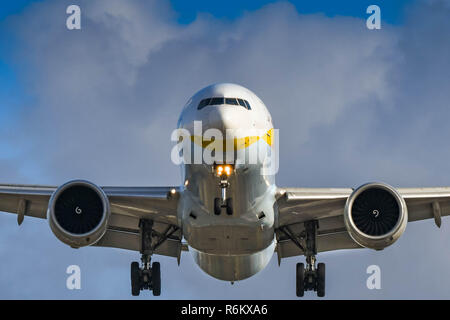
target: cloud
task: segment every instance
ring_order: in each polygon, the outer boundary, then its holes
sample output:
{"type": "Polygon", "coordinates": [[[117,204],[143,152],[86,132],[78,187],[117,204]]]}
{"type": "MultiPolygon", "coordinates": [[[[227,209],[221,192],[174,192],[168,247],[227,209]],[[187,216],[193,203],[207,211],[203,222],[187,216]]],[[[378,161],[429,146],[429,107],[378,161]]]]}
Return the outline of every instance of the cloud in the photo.
{"type": "MultiPolygon", "coordinates": [[[[281,166],[277,181],[280,186],[356,186],[371,180],[383,180],[394,185],[409,186],[449,185],[448,113],[450,72],[450,26],[448,1],[419,2],[409,8],[404,26],[384,25],[381,31],[368,31],[363,19],[300,14],[288,3],[271,4],[233,21],[225,21],[203,14],[188,26],[177,25],[173,11],[165,1],[97,1],[78,1],[82,11],[82,31],[69,31],[65,27],[67,1],[48,1],[32,5],[21,14],[4,22],[1,28],[13,34],[16,40],[10,55],[30,100],[14,113],[14,124],[1,134],[11,150],[2,159],[2,168],[16,167],[0,173],[0,180],[59,184],[71,178],[86,178],[100,184],[121,185],[170,185],[179,183],[179,169],[170,162],[170,136],[182,107],[191,95],[206,85],[216,82],[237,82],[256,92],[267,105],[280,132],[281,166]]],[[[55,298],[129,298],[129,262],[138,258],[138,254],[111,249],[89,248],[73,250],[57,242],[44,222],[28,219],[20,229],[14,229],[14,216],[0,216],[2,256],[8,258],[0,267],[0,298],[55,298]],[[65,290],[65,266],[79,262],[88,280],[80,293],[65,290]],[[36,276],[20,277],[29,261],[36,261],[36,276]]],[[[448,242],[444,218],[444,229],[436,232],[430,221],[412,224],[396,245],[381,252],[365,250],[322,254],[318,259],[327,262],[328,291],[331,298],[359,298],[448,297],[449,273],[450,260],[443,256],[439,244],[448,242]],[[380,264],[383,273],[382,292],[372,292],[365,288],[366,269],[369,264],[380,264]],[[430,266],[429,261],[436,261],[436,276],[420,282],[416,276],[430,266]]],[[[294,298],[294,265],[300,258],[284,260],[279,270],[275,257],[267,268],[254,277],[232,286],[208,277],[198,269],[190,256],[184,255],[180,272],[172,258],[157,258],[164,263],[163,298],[294,298]]]]}

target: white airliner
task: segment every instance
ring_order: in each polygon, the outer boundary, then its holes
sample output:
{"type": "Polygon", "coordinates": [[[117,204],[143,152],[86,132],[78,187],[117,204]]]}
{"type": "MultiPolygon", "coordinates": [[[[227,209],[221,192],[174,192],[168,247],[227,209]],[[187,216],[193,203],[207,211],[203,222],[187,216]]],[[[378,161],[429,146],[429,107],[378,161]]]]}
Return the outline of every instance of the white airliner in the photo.
{"type": "MultiPolygon", "coordinates": [[[[281,188],[276,186],[273,171],[264,172],[265,160],[252,163],[235,155],[231,160],[182,164],[182,182],[180,186],[168,187],[101,187],[84,180],[71,181],[59,187],[27,185],[0,185],[0,211],[17,213],[19,226],[26,216],[47,219],[52,231],[59,240],[75,249],[90,245],[140,251],[143,261],[131,263],[131,293],[138,296],[141,290],[148,289],[160,296],[161,288],[160,266],[158,262],[150,263],[153,254],[175,257],[179,261],[183,251],[189,251],[200,268],[216,279],[233,282],[250,277],[264,268],[276,251],[279,264],[282,258],[305,255],[307,264],[298,263],[296,267],[296,295],[302,297],[307,290],[316,291],[318,296],[325,296],[325,264],[316,262],[316,253],[340,249],[365,248],[380,250],[393,244],[404,232],[407,222],[433,218],[438,227],[441,223],[441,217],[450,214],[450,188],[394,188],[384,183],[367,183],[356,189],[346,188],[281,188]]],[[[209,86],[196,93],[184,107],[177,127],[191,134],[191,143],[206,151],[212,140],[195,131],[194,124],[201,121],[203,132],[213,128],[224,134],[227,129],[241,129],[241,136],[234,138],[230,148],[236,151],[257,148],[271,153],[276,143],[271,117],[265,105],[253,92],[239,85],[224,83],[209,86]],[[254,136],[254,129],[264,133],[260,136],[254,136]]],[[[230,151],[225,139],[218,144],[224,148],[216,152],[230,151]]]]}

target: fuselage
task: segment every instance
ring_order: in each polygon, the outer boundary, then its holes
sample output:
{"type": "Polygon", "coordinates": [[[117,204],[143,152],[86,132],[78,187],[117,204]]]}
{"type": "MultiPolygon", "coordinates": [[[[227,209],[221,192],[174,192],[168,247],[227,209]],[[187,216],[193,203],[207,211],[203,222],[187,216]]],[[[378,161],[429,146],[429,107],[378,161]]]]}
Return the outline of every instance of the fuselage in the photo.
{"type": "Polygon", "coordinates": [[[270,114],[264,104],[253,92],[239,85],[225,83],[212,85],[201,90],[190,99],[183,109],[177,127],[189,133],[190,156],[184,149],[181,153],[187,160],[182,165],[183,191],[178,210],[178,217],[183,228],[183,235],[197,264],[210,275],[221,280],[234,281],[245,279],[255,274],[266,266],[274,252],[274,227],[277,214],[275,203],[275,172],[269,158],[274,152],[273,126],[270,114]],[[225,210],[219,214],[215,211],[215,199],[223,199],[222,190],[219,186],[222,179],[216,172],[216,164],[230,164],[234,168],[227,180],[226,196],[232,209],[232,215],[225,210]]]}

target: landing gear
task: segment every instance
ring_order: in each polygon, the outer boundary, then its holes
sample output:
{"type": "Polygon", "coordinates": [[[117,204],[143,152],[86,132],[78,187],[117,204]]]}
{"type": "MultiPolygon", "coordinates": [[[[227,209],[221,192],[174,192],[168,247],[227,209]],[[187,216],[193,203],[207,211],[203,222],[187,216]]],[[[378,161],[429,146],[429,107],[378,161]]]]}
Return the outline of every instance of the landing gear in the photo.
{"type": "Polygon", "coordinates": [[[154,249],[158,246],[169,236],[176,231],[176,228],[172,231],[167,230],[166,234],[161,237],[155,244],[152,244],[153,236],[152,229],[153,225],[153,221],[149,220],[141,220],[140,225],[141,237],[142,241],[141,246],[141,267],[138,262],[131,262],[131,292],[133,296],[139,296],[141,290],[151,290],[154,296],[159,296],[161,293],[161,279],[160,262],[155,262],[151,263],[151,256],[154,249]]]}
{"type": "Polygon", "coordinates": [[[233,213],[232,199],[230,198],[229,198],[224,201],[220,198],[215,198],[214,201],[214,211],[215,215],[220,215],[222,211],[222,208],[225,208],[228,215],[232,215],[233,213]]]}
{"type": "Polygon", "coordinates": [[[131,290],[133,296],[139,296],[141,290],[151,290],[154,296],[159,296],[161,293],[161,283],[160,262],[153,262],[150,268],[150,256],[143,255],[142,260],[147,262],[143,262],[143,266],[141,269],[138,262],[131,262],[131,290]]]}
{"type": "Polygon", "coordinates": [[[313,290],[317,292],[317,297],[325,297],[325,263],[318,263],[317,268],[313,269],[306,269],[306,271],[303,263],[297,263],[296,286],[296,292],[298,297],[304,297],[304,290],[313,290]]]}
{"type": "Polygon", "coordinates": [[[307,264],[305,268],[303,263],[298,263],[296,271],[296,288],[297,296],[301,298],[304,294],[304,291],[313,290],[317,292],[318,297],[325,297],[325,263],[318,263],[316,268],[316,258],[317,250],[316,246],[317,228],[318,224],[317,221],[310,221],[305,223],[305,227],[306,239],[305,238],[306,246],[304,251],[307,264]]]}
{"type": "Polygon", "coordinates": [[[154,296],[159,296],[161,293],[161,283],[160,266],[159,262],[154,262],[151,268],[140,268],[138,262],[132,262],[131,267],[131,287],[133,296],[139,296],[141,290],[147,289],[152,291],[154,296]]]}
{"type": "Polygon", "coordinates": [[[318,223],[317,221],[309,221],[304,223],[305,230],[298,236],[293,234],[289,227],[280,230],[301,249],[306,257],[306,266],[302,263],[297,263],[296,268],[296,295],[299,297],[303,297],[305,291],[316,291],[318,297],[325,297],[325,263],[319,263],[316,265],[316,258],[317,250],[316,243],[318,223]]]}
{"type": "Polygon", "coordinates": [[[231,173],[232,167],[229,165],[224,166],[220,165],[217,168],[217,174],[220,178],[219,186],[221,189],[221,198],[214,198],[214,211],[215,215],[220,215],[222,211],[222,208],[225,208],[227,215],[232,215],[233,213],[232,199],[227,197],[227,190],[230,185],[228,181],[228,177],[231,173]]]}

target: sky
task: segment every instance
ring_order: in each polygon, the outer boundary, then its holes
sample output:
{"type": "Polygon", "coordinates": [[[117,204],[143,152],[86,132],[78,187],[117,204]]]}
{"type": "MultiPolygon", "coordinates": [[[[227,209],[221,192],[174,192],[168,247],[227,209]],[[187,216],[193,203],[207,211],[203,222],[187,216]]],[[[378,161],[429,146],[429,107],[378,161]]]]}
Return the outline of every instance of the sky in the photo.
{"type": "MultiPolygon", "coordinates": [[[[178,185],[181,171],[170,162],[170,134],[175,127],[182,105],[197,91],[214,82],[233,82],[246,86],[260,97],[271,111],[275,127],[280,130],[280,168],[276,184],[282,187],[356,187],[369,181],[383,181],[398,187],[450,186],[450,151],[448,147],[450,107],[450,0],[386,1],[317,1],[313,2],[239,1],[145,1],[96,0],[90,1],[46,1],[8,1],[0,10],[0,182],[60,185],[72,178],[87,179],[101,185],[178,185]],[[69,31],[65,26],[67,6],[75,3],[82,8],[82,29],[69,31]],[[368,30],[366,9],[372,3],[381,7],[382,30],[368,30]]],[[[131,299],[129,271],[131,261],[139,260],[139,253],[117,249],[88,247],[74,250],[59,242],[51,232],[47,221],[29,218],[18,228],[15,215],[0,214],[0,298],[7,299],[131,299]],[[81,266],[82,290],[66,290],[66,267],[73,264],[81,266]]],[[[335,251],[318,255],[318,260],[327,264],[327,299],[450,299],[450,273],[450,222],[445,217],[439,230],[432,221],[409,223],[404,234],[394,245],[380,252],[367,249],[335,251]],[[375,264],[381,267],[381,290],[367,290],[367,267],[375,264]]],[[[295,263],[305,260],[301,257],[284,259],[279,268],[275,255],[267,268],[251,278],[232,285],[209,277],[198,268],[189,254],[184,252],[179,267],[173,258],[155,257],[162,265],[162,299],[295,299],[295,263]]],[[[138,299],[154,299],[150,292],[144,292],[138,299]]],[[[310,292],[305,298],[316,298],[310,292]]]]}

